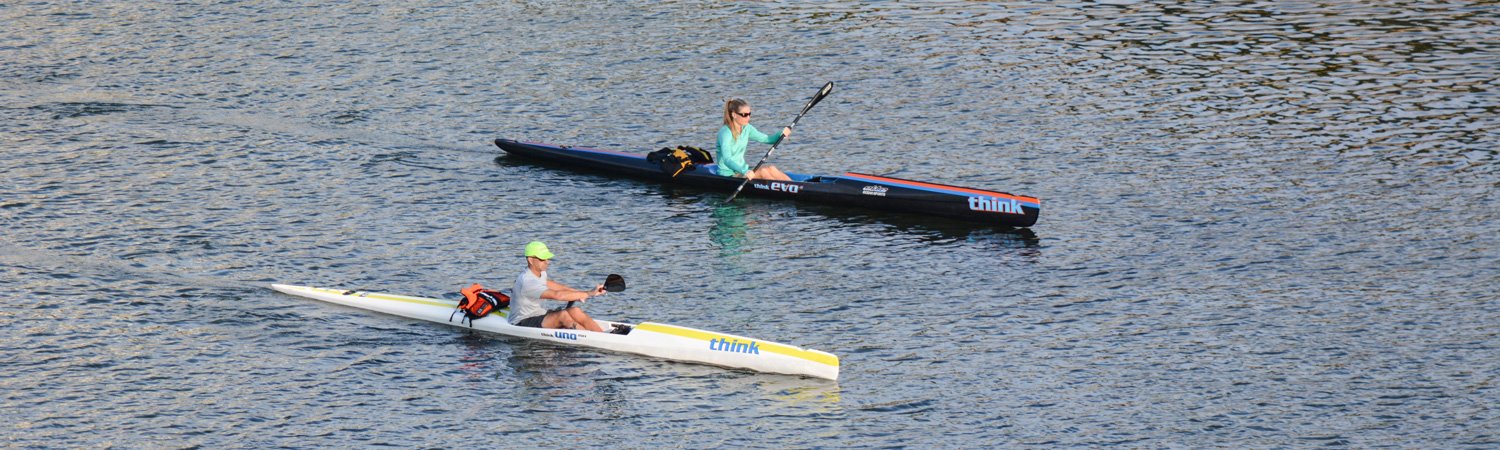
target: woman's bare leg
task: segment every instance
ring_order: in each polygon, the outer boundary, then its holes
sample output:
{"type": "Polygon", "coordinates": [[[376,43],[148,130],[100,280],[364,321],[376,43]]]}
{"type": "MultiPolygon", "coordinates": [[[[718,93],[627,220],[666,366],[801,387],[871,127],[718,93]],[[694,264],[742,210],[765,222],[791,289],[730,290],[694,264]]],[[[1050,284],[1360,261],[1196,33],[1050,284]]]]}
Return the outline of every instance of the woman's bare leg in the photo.
{"type": "Polygon", "coordinates": [[[756,178],[783,181],[789,181],[791,178],[774,166],[763,166],[762,168],[756,171],[756,178]]]}

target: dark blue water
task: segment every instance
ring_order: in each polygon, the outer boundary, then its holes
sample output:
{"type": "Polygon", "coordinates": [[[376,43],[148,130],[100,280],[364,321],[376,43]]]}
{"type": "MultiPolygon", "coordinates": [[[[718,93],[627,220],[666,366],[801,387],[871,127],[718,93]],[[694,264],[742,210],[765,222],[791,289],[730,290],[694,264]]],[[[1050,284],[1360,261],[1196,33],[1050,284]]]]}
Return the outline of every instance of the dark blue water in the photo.
{"type": "Polygon", "coordinates": [[[1,438],[13,447],[929,447],[1309,447],[1488,448],[1500,446],[1500,336],[1500,134],[1500,12],[1485,2],[1254,3],[1186,2],[969,3],[451,2],[304,5],[243,1],[203,4],[29,2],[0,5],[0,365],[1,438]],[[771,162],[799,173],[865,172],[1006,191],[1043,198],[1042,221],[1025,233],[836,207],[777,203],[544,168],[503,156],[489,141],[501,137],[644,152],[667,144],[710,147],[725,97],[748,98],[762,130],[784,126],[824,81],[839,87],[805,118],[771,162]],[[506,286],[522,268],[521,247],[544,239],[558,255],[552,276],[578,286],[623,273],[632,289],[587,304],[598,318],[658,321],[753,336],[829,351],[843,359],[839,382],[744,372],[511,340],[289,297],[264,288],[274,282],[449,296],[472,281],[506,286]]]}

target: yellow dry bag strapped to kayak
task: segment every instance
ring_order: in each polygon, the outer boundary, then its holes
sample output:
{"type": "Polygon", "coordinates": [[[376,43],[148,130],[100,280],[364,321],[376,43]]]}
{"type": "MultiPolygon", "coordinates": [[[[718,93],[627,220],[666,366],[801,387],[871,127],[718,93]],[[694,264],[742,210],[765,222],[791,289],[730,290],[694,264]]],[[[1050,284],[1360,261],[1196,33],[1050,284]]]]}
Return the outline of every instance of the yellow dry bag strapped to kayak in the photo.
{"type": "Polygon", "coordinates": [[[662,171],[670,176],[675,177],[683,171],[695,165],[712,163],[713,159],[710,153],[700,148],[689,146],[679,146],[675,148],[665,148],[652,152],[647,155],[648,162],[660,165],[662,171]]]}
{"type": "Polygon", "coordinates": [[[469,325],[473,327],[473,320],[486,316],[495,310],[508,307],[510,297],[498,291],[484,289],[481,284],[476,283],[459,291],[463,296],[457,305],[457,309],[450,316],[449,322],[461,310],[464,314],[464,318],[459,320],[461,325],[465,319],[469,321],[469,325]]]}

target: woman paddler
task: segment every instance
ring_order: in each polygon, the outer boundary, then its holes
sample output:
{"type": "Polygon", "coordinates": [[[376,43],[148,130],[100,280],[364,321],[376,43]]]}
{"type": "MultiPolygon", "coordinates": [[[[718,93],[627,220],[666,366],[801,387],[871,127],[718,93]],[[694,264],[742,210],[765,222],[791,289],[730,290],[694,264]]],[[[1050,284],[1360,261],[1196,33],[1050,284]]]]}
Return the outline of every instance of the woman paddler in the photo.
{"type": "Polygon", "coordinates": [[[730,99],[724,105],[723,127],[719,130],[717,140],[717,175],[736,177],[785,181],[790,179],[787,175],[772,165],[764,165],[757,170],[753,170],[746,163],[744,158],[749,139],[765,144],[774,145],[791,134],[791,127],[784,127],[778,135],[773,138],[757,130],[749,121],[752,111],[747,102],[741,99],[730,99]]]}

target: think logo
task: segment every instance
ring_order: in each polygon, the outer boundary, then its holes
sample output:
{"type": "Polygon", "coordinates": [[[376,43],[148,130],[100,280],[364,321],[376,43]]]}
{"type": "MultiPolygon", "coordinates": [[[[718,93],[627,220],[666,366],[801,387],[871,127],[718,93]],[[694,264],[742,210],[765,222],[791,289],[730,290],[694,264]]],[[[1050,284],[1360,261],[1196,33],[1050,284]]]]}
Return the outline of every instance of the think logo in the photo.
{"type": "Polygon", "coordinates": [[[969,197],[968,201],[970,210],[1012,214],[1024,214],[1020,203],[1012,199],[1005,199],[993,197],[969,197]]]}
{"type": "Polygon", "coordinates": [[[720,338],[715,338],[710,341],[709,349],[715,351],[733,352],[736,353],[759,354],[758,343],[753,341],[746,343],[742,343],[736,339],[732,341],[728,339],[720,338]]]}

